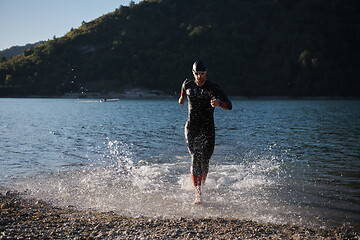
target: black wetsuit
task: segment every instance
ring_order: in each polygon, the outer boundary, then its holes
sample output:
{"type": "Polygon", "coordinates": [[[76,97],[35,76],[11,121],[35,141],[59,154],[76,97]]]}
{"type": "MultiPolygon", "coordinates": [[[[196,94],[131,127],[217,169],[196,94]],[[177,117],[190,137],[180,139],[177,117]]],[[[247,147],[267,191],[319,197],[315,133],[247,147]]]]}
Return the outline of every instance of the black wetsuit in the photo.
{"type": "Polygon", "coordinates": [[[230,101],[218,85],[211,83],[207,79],[203,86],[197,86],[193,80],[185,80],[182,86],[181,92],[182,96],[187,96],[188,102],[188,119],[185,126],[185,136],[189,152],[192,158],[192,175],[197,176],[208,173],[209,161],[213,153],[215,144],[214,108],[210,104],[211,99],[215,98],[219,100],[223,108],[231,110],[232,106],[230,101]]]}

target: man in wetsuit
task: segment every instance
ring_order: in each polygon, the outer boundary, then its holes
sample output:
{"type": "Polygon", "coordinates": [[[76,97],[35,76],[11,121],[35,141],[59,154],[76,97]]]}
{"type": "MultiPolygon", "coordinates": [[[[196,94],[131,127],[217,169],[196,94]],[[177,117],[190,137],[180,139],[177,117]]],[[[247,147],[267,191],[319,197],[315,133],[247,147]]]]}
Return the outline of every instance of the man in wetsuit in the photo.
{"type": "Polygon", "coordinates": [[[185,136],[189,153],[190,153],[192,159],[191,176],[195,191],[195,199],[194,204],[201,204],[201,187],[205,182],[208,173],[209,161],[213,153],[215,144],[214,108],[219,107],[230,110],[232,109],[232,105],[230,101],[218,85],[212,83],[206,79],[206,72],[207,68],[203,62],[200,60],[193,63],[193,70],[194,80],[190,80],[186,79],[182,84],[181,93],[179,100],[179,104],[182,106],[185,100],[185,96],[187,96],[188,102],[188,119],[185,126],[185,136]]]}

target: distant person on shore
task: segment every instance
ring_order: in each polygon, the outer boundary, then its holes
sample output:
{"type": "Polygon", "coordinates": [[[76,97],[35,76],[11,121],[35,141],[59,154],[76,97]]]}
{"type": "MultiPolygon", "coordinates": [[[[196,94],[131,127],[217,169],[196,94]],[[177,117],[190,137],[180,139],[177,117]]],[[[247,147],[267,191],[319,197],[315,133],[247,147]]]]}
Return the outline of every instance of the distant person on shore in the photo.
{"type": "Polygon", "coordinates": [[[185,97],[186,96],[188,100],[188,119],[185,125],[185,136],[188,150],[191,156],[192,161],[191,172],[191,177],[195,192],[195,199],[194,204],[201,204],[202,200],[202,185],[204,185],[208,173],[209,161],[213,153],[215,144],[214,108],[219,107],[230,110],[232,109],[232,104],[231,102],[219,86],[207,80],[207,67],[200,59],[193,64],[192,72],[195,80],[190,80],[186,79],[182,84],[180,97],[178,101],[181,106],[184,105],[185,97]]]}

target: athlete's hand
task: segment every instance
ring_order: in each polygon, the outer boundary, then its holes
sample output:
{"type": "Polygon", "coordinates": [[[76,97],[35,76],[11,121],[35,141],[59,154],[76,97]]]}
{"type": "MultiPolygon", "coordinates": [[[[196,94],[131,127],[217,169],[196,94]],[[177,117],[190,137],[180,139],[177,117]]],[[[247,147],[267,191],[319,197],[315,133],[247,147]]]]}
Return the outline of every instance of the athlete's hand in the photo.
{"type": "Polygon", "coordinates": [[[212,107],[216,107],[220,106],[220,101],[214,98],[212,99],[211,99],[210,103],[212,107]]]}
{"type": "Polygon", "coordinates": [[[181,96],[180,97],[178,101],[181,106],[185,105],[184,104],[185,99],[183,98],[185,97],[181,96]]]}

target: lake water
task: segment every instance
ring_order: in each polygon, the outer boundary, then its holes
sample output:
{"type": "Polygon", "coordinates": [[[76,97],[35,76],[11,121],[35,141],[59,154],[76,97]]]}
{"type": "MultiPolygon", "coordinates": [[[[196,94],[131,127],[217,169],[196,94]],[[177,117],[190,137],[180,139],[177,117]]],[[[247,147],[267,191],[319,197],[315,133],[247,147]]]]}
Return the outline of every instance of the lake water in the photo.
{"type": "Polygon", "coordinates": [[[169,217],[225,217],[275,223],[286,223],[310,226],[340,226],[344,224],[360,227],[360,101],[322,100],[233,100],[233,110],[216,109],[215,114],[217,139],[204,196],[205,203],[200,206],[193,205],[193,191],[189,177],[190,161],[183,134],[184,125],[187,117],[187,107],[179,107],[176,99],[166,100],[121,100],[114,102],[100,102],[96,100],[54,99],[0,99],[0,185],[22,192],[26,196],[39,198],[56,205],[115,212],[132,216],[169,217]]]}

